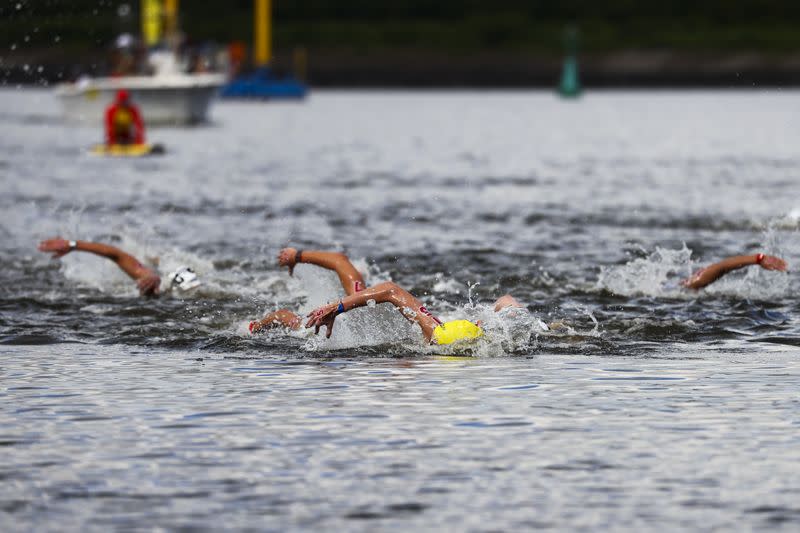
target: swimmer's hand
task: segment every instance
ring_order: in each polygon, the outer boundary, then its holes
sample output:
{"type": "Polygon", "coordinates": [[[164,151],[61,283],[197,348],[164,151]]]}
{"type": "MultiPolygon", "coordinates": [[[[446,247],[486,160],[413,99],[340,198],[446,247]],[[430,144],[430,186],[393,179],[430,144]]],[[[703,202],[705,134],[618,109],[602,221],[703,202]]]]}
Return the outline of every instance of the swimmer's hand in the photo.
{"type": "Polygon", "coordinates": [[[270,328],[283,326],[292,330],[298,330],[302,325],[302,318],[287,309],[280,309],[267,315],[264,319],[250,322],[249,327],[250,334],[255,334],[270,328]]]}
{"type": "Polygon", "coordinates": [[[680,281],[680,285],[686,288],[693,289],[697,289],[701,288],[708,283],[702,284],[700,282],[707,269],[708,268],[704,268],[699,270],[689,277],[680,281]]]}
{"type": "Polygon", "coordinates": [[[326,338],[330,338],[335,319],[338,313],[339,303],[329,304],[316,309],[307,315],[309,319],[306,324],[306,328],[315,327],[315,334],[319,334],[320,327],[325,326],[327,329],[326,338]]]}
{"type": "Polygon", "coordinates": [[[278,255],[278,262],[280,266],[284,266],[289,268],[289,273],[291,277],[293,274],[293,270],[296,264],[297,249],[288,247],[281,250],[278,255]]]}
{"type": "Polygon", "coordinates": [[[148,271],[148,273],[136,280],[137,286],[139,289],[140,295],[146,296],[159,294],[159,289],[161,281],[159,276],[154,271],[148,271]]]}
{"type": "Polygon", "coordinates": [[[69,241],[61,238],[54,238],[46,240],[40,242],[38,246],[38,250],[47,253],[53,253],[52,258],[57,259],[69,253],[72,249],[70,246],[69,241]]]}
{"type": "Polygon", "coordinates": [[[758,264],[764,269],[769,270],[786,271],[788,266],[786,262],[782,259],[776,256],[764,255],[760,262],[758,264]]]}

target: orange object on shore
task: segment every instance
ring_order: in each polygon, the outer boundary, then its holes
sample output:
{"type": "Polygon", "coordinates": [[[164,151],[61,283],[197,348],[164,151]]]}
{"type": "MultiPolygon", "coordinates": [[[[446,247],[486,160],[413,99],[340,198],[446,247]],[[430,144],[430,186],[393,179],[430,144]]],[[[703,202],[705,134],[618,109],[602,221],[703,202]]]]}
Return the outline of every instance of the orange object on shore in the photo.
{"type": "Polygon", "coordinates": [[[230,74],[234,76],[241,72],[242,67],[246,60],[247,51],[246,44],[241,41],[233,41],[228,46],[228,57],[231,71],[230,74]]]}

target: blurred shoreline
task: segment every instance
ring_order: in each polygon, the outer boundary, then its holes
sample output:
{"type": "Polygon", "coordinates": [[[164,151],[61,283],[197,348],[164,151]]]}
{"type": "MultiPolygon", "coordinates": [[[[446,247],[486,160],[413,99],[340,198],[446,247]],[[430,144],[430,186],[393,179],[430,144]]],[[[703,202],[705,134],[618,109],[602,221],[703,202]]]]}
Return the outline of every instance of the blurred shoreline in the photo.
{"type": "MultiPolygon", "coordinates": [[[[309,50],[307,77],[312,86],[338,88],[493,88],[555,87],[560,74],[562,59],[553,56],[518,53],[485,52],[461,55],[437,51],[404,49],[395,51],[309,50]]],[[[740,52],[734,53],[637,50],[625,50],[599,54],[582,54],[579,59],[581,82],[588,87],[621,88],[701,88],[795,87],[800,86],[800,53],[771,54],[740,52]]],[[[106,56],[104,51],[81,54],[82,59],[78,61],[66,49],[28,49],[5,56],[0,63],[0,85],[45,85],[77,79],[81,74],[103,75],[106,56]]],[[[286,72],[291,71],[291,53],[278,53],[274,62],[276,70],[286,72]]]]}

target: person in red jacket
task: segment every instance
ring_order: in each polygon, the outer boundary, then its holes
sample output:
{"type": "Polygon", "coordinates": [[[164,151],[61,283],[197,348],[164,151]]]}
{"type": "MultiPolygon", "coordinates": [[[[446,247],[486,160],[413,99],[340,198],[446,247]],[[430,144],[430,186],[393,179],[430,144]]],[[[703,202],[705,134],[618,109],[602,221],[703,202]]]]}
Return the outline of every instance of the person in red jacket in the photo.
{"type": "Polygon", "coordinates": [[[139,110],[135,104],[131,103],[128,92],[124,89],[118,91],[116,97],[115,102],[108,107],[106,111],[105,123],[106,127],[106,141],[108,145],[119,144],[141,144],[145,143],[144,126],[139,110]]]}

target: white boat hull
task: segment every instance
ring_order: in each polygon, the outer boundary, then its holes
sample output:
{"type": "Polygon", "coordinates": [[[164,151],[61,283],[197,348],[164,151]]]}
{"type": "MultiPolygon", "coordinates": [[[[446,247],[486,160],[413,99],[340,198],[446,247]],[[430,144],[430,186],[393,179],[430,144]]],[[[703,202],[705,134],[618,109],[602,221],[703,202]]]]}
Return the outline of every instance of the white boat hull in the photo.
{"type": "Polygon", "coordinates": [[[126,89],[130,94],[133,102],[139,107],[146,125],[181,125],[198,123],[206,121],[211,100],[225,80],[224,75],[214,74],[200,74],[198,75],[186,75],[142,77],[98,78],[76,83],[62,84],[56,88],[56,95],[61,102],[65,119],[71,122],[94,124],[102,124],[106,107],[114,100],[116,92],[121,89],[126,89]]]}

